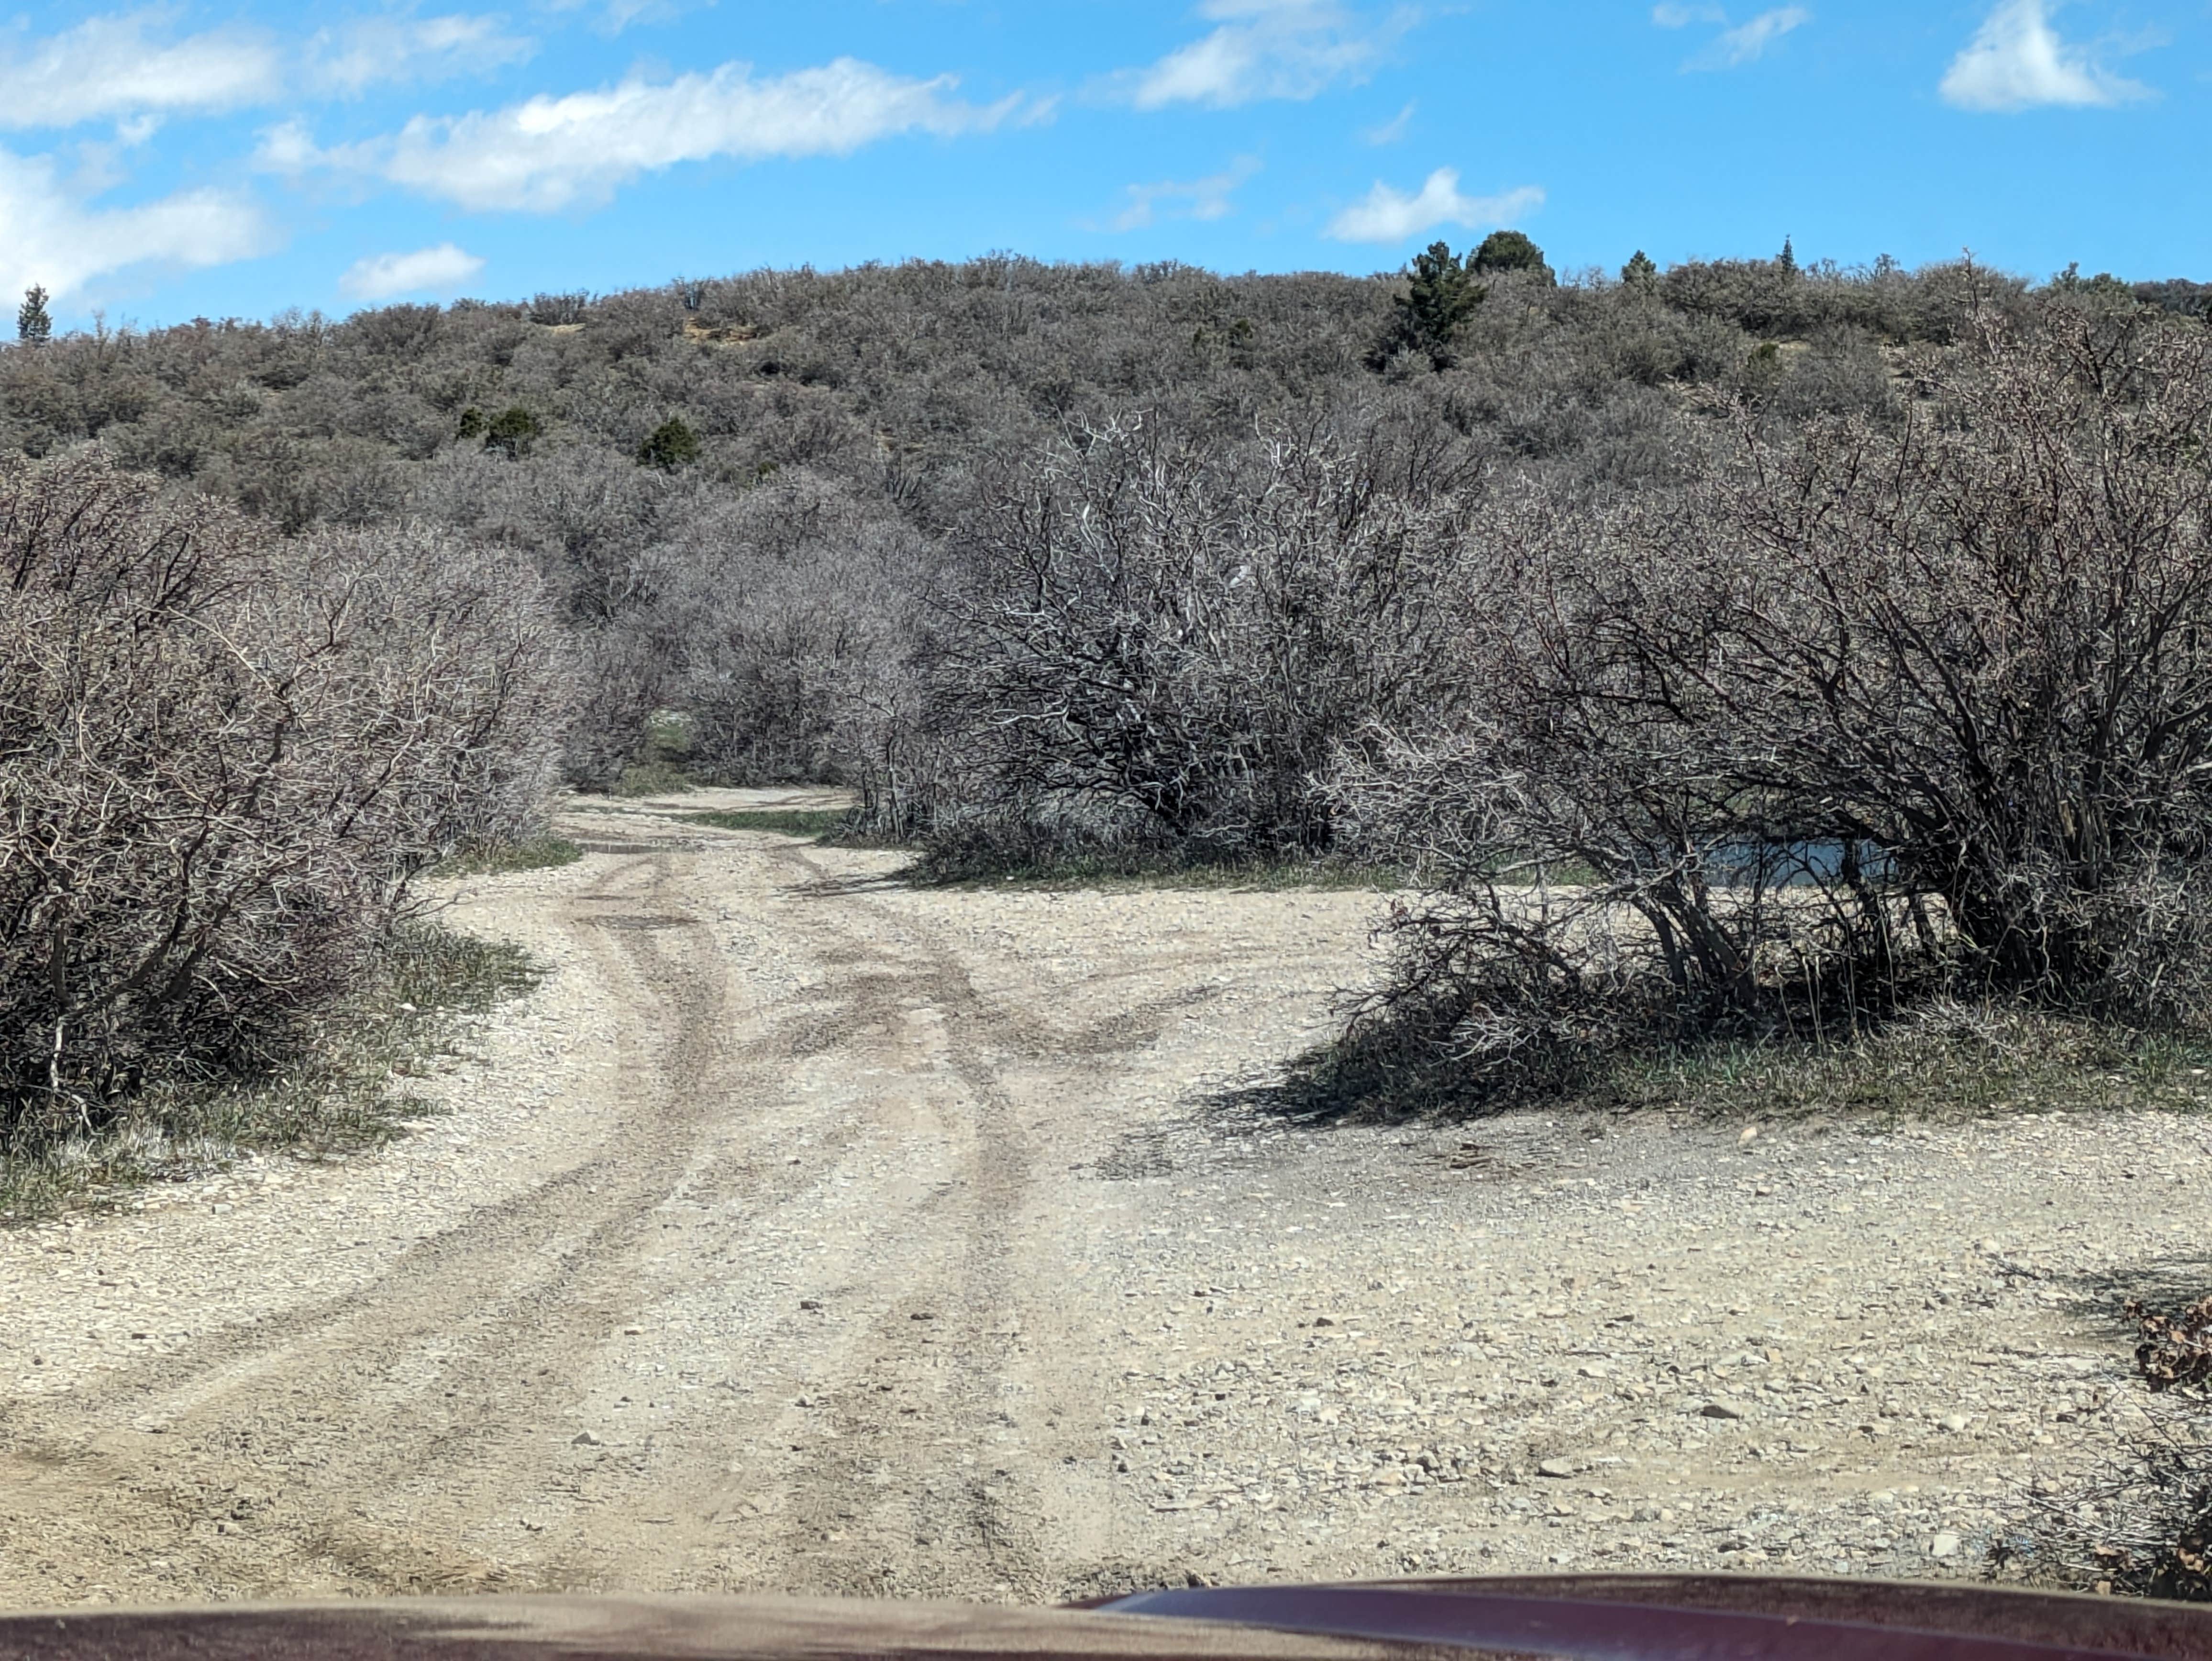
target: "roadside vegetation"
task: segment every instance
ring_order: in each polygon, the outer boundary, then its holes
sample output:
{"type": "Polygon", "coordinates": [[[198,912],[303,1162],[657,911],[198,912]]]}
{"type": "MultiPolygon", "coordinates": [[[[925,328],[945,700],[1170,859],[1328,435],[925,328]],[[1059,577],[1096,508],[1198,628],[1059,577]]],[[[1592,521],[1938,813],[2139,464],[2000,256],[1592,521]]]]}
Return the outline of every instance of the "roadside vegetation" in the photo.
{"type": "Polygon", "coordinates": [[[236,509],[123,470],[95,452],[0,467],[0,1151],[23,1183],[42,1170],[129,1167],[139,1146],[205,1140],[227,1124],[238,1140],[310,1135],[380,1113],[349,1081],[361,1071],[331,1024],[381,985],[404,988],[426,973],[463,988],[492,973],[459,943],[434,950],[417,932],[415,880],[459,848],[500,846],[532,832],[556,761],[567,695],[566,647],[529,567],[419,525],[281,536],[236,509]],[[343,1084],[326,1115],[303,1104],[313,1078],[343,1084]]]}
{"type": "MultiPolygon", "coordinates": [[[[2206,1105],[2212,1060],[2212,288],[2066,274],[2039,285],[1960,262],[1912,271],[1752,259],[1560,275],[1521,234],[1472,249],[1432,246],[1396,276],[1223,277],[1177,265],[1050,266],[1015,259],[744,276],[639,291],[54,337],[39,305],[0,361],[0,1214],[23,1217],[108,1183],[187,1170],[240,1147],[362,1146],[419,1112],[404,1086],[529,965],[426,924],[421,880],[553,867],[579,856],[543,822],[556,785],[656,798],[706,785],[842,784],[852,813],[675,812],[702,824],[916,849],[920,879],[949,884],[1359,885],[1387,889],[1388,970],[1267,1101],[1297,1117],[1485,1113],[1532,1104],[1771,1119],[2206,1105]]],[[[2115,1478],[2045,1559],[2122,1590],[2202,1593],[2211,1466],[2189,1442],[2115,1478]]]]}
{"type": "Polygon", "coordinates": [[[250,1152],[281,1152],[309,1158],[352,1153],[391,1140],[438,1110],[409,1087],[467,1043],[469,1023],[537,983],[539,969],[516,948],[484,942],[426,922],[396,928],[382,940],[358,982],[296,1030],[282,1062],[244,1075],[172,1074],[137,1091],[93,1129],[17,1138],[0,1152],[0,1224],[21,1224],[76,1204],[118,1202],[134,1188],[202,1175],[250,1152]]]}
{"type": "Polygon", "coordinates": [[[1498,500],[1480,538],[1492,551],[1454,614],[1459,681],[1410,724],[1379,719],[1328,783],[1351,841],[1401,860],[1425,893],[1391,918],[1398,967],[1354,1018],[1355,1041],[1434,1057],[1468,1104],[1579,1089],[1623,1059],[1689,1056],[1712,1045],[1843,1046],[1961,1005],[2066,1017],[2192,1044],[2203,1029],[2212,950],[2202,884],[2212,810],[2202,781],[2212,732],[2212,562],[2203,544],[2211,483],[2198,459],[2212,423],[2212,333],[2136,310],[2054,303],[2024,324],[1978,317],[1969,342],[1891,417],[1819,423],[1778,438],[1742,420],[1738,447],[1682,490],[1575,511],[1528,492],[1498,500]]]}
{"type": "Polygon", "coordinates": [[[1388,866],[1340,857],[1261,855],[1231,850],[1210,857],[1145,846],[1054,848],[957,842],[915,845],[915,861],[901,875],[925,886],[981,888],[1006,885],[1063,890],[1136,891],[1165,889],[1274,891],[1301,890],[1395,890],[1406,885],[1406,873],[1388,866]]]}
{"type": "MultiPolygon", "coordinates": [[[[31,339],[0,356],[0,427],[25,502],[87,494],[144,520],[104,553],[123,586],[77,586],[22,520],[21,636],[83,642],[15,698],[27,731],[63,733],[68,712],[198,685],[214,761],[281,744],[188,870],[164,868],[160,818],[102,824],[127,882],[82,887],[87,867],[18,860],[9,955],[11,1124],[82,1129],[165,1067],[249,1072],[280,1051],[291,1013],[337,995],[425,869],[483,870],[550,855],[529,820],[548,782],[648,797],[710,784],[842,783],[860,799],[849,819],[751,825],[915,847],[927,881],[1345,883],[1394,886],[1393,964],[1312,1080],[1425,1110],[1743,1093],[1727,1080],[1879,1077],[1931,1020],[2087,1024],[2122,1050],[2193,1046],[2212,964],[2203,914],[2206,575],[2207,288],[2064,274],[2039,287],[1960,261],[1912,271],[1754,259],[1562,274],[1522,234],[1459,252],[1438,243],[1396,277],[1220,277],[1184,266],[1050,266],[1010,258],[687,282],[657,289],[31,339]],[[95,703],[65,689],[144,612],[163,666],[95,703]],[[161,589],[170,519],[194,551],[174,599],[161,589]]],[[[2013,1072],[1960,1065],[1960,1099],[2008,1099],[2013,1072]]],[[[52,773],[31,794],[106,800],[52,773]]]]}
{"type": "MultiPolygon", "coordinates": [[[[1771,1034],[1607,1049],[1534,1101],[1596,1116],[1652,1112],[1737,1127],[1750,1135],[1798,1125],[1854,1125],[1883,1130],[1907,1123],[1954,1123],[2014,1113],[2212,1112],[2212,1039],[2196,1028],[2143,1030],[2109,1020],[2035,1007],[2015,1000],[1970,1003],[1936,998],[1893,1019],[1821,1040],[1771,1034]]],[[[1384,1122],[1468,1114],[1471,1102],[1499,1104],[1451,1064],[1449,1037],[1386,1023],[1359,1029],[1293,1062],[1279,1080],[1240,1092],[1239,1104],[1299,1122],[1384,1122]]]]}
{"type": "Polygon", "coordinates": [[[2039,1485],[2026,1499],[2021,1526],[1993,1547],[1988,1571],[1993,1578],[2129,1596],[2197,1602],[2212,1601],[2212,1296],[2180,1305],[2130,1298],[2124,1311],[2136,1330],[2136,1427],[2118,1452],[2084,1481],[2063,1487],[2039,1485]]]}
{"type": "Polygon", "coordinates": [[[682,821],[721,830],[756,831],[816,840],[832,837],[849,824],[852,815],[844,810],[763,809],[750,810],[684,812],[673,815],[682,821]]]}
{"type": "Polygon", "coordinates": [[[530,835],[518,840],[465,844],[424,873],[430,879],[506,874],[522,871],[556,868],[576,862],[585,852],[578,843],[566,838],[550,835],[530,835]]]}

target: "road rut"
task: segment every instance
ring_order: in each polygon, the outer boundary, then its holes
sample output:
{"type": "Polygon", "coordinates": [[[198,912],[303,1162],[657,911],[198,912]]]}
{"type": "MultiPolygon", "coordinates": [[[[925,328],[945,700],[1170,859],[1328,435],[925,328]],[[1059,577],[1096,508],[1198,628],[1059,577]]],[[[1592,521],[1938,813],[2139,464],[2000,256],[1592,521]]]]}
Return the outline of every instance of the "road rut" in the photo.
{"type": "Polygon", "coordinates": [[[2130,1410],[2117,1302],[2132,1291],[2201,1288],[2208,1136],[2195,1121],[2016,1121],[1872,1135],[1850,1127],[1784,1127],[1746,1144],[1733,1128],[1518,1116],[1480,1125],[1329,1129],[1282,1122],[1237,1093],[1328,1031],[1333,989],[1362,976],[1372,894],[937,892],[900,884],[896,858],[698,825],[657,808],[580,803],[568,820],[598,849],[576,866],[460,884],[452,920],[526,945],[554,970],[538,993],[478,1025],[428,1091],[445,1110],[397,1146],[335,1163],[266,1159],[149,1193],[137,1207],[0,1235],[0,1603],[452,1591],[753,1590],[1046,1600],[1170,1580],[1609,1564],[1948,1573],[1971,1570],[2033,1482],[2055,1483],[2125,1434],[2130,1410]]]}

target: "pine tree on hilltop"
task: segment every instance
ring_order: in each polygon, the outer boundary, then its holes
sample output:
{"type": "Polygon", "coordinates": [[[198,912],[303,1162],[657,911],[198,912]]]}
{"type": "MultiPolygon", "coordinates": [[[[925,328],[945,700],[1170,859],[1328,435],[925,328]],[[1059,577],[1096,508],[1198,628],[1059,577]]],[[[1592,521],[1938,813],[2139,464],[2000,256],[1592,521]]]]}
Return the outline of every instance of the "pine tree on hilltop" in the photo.
{"type": "Polygon", "coordinates": [[[44,344],[52,337],[52,325],[46,304],[50,294],[42,285],[34,285],[27,289],[18,312],[18,338],[21,342],[33,345],[44,344]]]}
{"type": "Polygon", "coordinates": [[[1499,230],[1489,234],[1474,254],[1468,268],[1475,273],[1486,275],[1519,272],[1539,276],[1547,283],[1556,279],[1540,247],[1524,233],[1516,230],[1499,230]]]}
{"type": "Polygon", "coordinates": [[[1368,358],[1370,368],[1380,369],[1401,350],[1425,353],[1437,371],[1449,368],[1455,360],[1454,347],[1461,328],[1486,296],[1486,288],[1474,281],[1471,269],[1441,240],[1413,259],[1407,292],[1394,298],[1392,315],[1368,358]]]}

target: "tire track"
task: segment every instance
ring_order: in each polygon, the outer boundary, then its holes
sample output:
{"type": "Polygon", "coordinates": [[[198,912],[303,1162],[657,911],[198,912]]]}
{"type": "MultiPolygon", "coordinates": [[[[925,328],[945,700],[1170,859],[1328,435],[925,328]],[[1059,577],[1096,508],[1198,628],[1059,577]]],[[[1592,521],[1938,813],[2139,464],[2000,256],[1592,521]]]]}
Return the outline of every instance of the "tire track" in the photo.
{"type": "MultiPolygon", "coordinates": [[[[473,1204],[400,1190],[421,1237],[343,1290],[246,1300],[250,1314],[60,1393],[0,1399],[0,1598],[71,1581],[68,1562],[9,1542],[48,1536],[142,1598],[459,1590],[746,1589],[1052,1597],[1066,1583],[1052,1512],[1062,1482],[1036,1422],[1066,1383],[1033,1348],[1040,1220],[1059,1204],[1060,1147],[1031,1129],[1030,1073],[1069,1061],[1104,1079],[1212,988],[1046,1009],[1021,986],[979,987],[982,959],[881,891],[826,879],[824,858],[778,838],[738,834],[616,855],[533,885],[526,935],[562,957],[562,1008],[592,1013],[613,1056],[519,1042],[516,1083],[556,1081],[545,1118],[504,1121],[530,1141],[511,1177],[475,1184],[473,1204]]],[[[301,1268],[298,1215],[285,1244],[252,1261],[301,1268]]],[[[264,1205],[290,1206],[352,1179],[343,1171],[264,1205]]],[[[356,1214],[307,1235],[368,1226],[356,1214]]]]}
{"type": "MultiPolygon", "coordinates": [[[[143,1519],[156,1537],[205,1516],[208,1493],[271,1492],[256,1519],[276,1540],[309,1508],[292,1494],[467,1489],[471,1470],[526,1461],[536,1453],[502,1427],[553,1416],[565,1402],[560,1359],[596,1342],[623,1316],[625,1265],[684,1171],[699,1118],[714,1105],[712,1095],[673,1087],[712,1070],[721,1012],[717,979],[701,972],[697,920],[668,912],[677,876],[666,855],[617,867],[578,899],[577,932],[616,959],[602,977],[647,994],[632,1002],[646,1030],[636,1044],[662,1083],[628,1101],[599,1153],[510,1199],[480,1209],[406,1252],[372,1284],[244,1331],[229,1330],[101,1383],[69,1400],[62,1425],[12,1413],[0,1433],[29,1456],[76,1467],[112,1496],[128,1494],[168,1513],[143,1519]],[[200,1453],[187,1483],[146,1480],[144,1457],[183,1447],[200,1453]],[[654,905],[655,927],[606,929],[590,908],[638,902],[654,905]],[[373,1428],[335,1433],[293,1404],[332,1402],[373,1428]],[[261,1451],[236,1449],[240,1426],[272,1431],[261,1451]],[[131,1433],[85,1427],[145,1426],[131,1433]]],[[[312,1524],[303,1514],[298,1547],[262,1565],[267,1590],[281,1590],[317,1560],[336,1560],[343,1578],[372,1592],[503,1580],[497,1566],[374,1536],[374,1529],[312,1524]]]]}

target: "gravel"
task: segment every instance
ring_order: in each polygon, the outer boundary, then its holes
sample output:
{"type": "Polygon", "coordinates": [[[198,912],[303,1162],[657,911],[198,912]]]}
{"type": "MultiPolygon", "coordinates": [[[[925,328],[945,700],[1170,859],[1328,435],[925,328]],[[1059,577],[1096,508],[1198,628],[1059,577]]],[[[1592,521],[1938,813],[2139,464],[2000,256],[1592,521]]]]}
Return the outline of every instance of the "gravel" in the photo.
{"type": "MultiPolygon", "coordinates": [[[[459,885],[454,919],[530,947],[555,970],[539,991],[478,1024],[430,1091],[444,1109],[409,1141],[343,1161],[258,1160],[0,1238],[0,1602],[14,1604],[427,1590],[764,1590],[1048,1599],[1164,1582],[1586,1568],[1746,1568],[1929,1577],[1977,1574],[2036,1488],[2059,1492],[2141,1425],[2121,1301],[2202,1292],[2211,1128],[2195,1118],[2112,1114],[1875,1127],[1517,1114],[1455,1125],[1292,1124],[1253,1106],[1247,1088],[1329,1031],[1333,989],[1359,980],[1377,896],[1328,892],[915,891],[890,879],[897,858],[669,823],[636,807],[580,803],[563,829],[648,849],[459,885]]],[[[763,805],[728,792],[681,806],[763,805]]]]}

